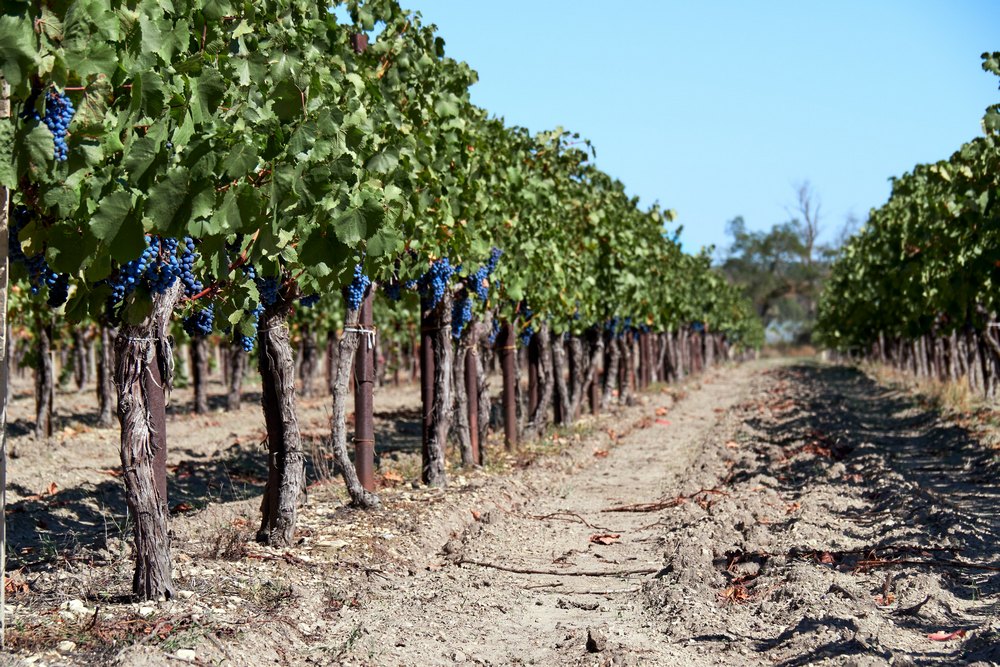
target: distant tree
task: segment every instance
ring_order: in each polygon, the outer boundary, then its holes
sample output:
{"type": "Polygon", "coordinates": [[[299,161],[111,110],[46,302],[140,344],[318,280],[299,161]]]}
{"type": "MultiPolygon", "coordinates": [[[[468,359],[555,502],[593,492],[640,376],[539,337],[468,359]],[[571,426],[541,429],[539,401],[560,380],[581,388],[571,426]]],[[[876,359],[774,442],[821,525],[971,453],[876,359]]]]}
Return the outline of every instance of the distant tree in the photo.
{"type": "Polygon", "coordinates": [[[742,216],[728,222],[727,232],[733,240],[722,260],[721,267],[730,280],[743,286],[767,329],[782,337],[790,337],[798,343],[809,342],[816,315],[818,297],[836,249],[819,241],[822,230],[819,198],[807,180],[795,186],[797,204],[789,211],[791,219],[774,225],[769,231],[749,231],[742,216]]]}

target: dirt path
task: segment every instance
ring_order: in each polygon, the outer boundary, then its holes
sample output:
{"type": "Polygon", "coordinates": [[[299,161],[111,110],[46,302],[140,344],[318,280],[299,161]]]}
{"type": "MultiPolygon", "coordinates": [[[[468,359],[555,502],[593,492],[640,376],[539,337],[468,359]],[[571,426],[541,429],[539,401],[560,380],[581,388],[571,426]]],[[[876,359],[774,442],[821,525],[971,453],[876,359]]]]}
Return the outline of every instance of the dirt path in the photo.
{"type": "Polygon", "coordinates": [[[390,582],[376,599],[371,600],[361,622],[371,633],[363,663],[384,665],[477,663],[494,665],[523,664],[551,665],[576,664],[585,658],[589,630],[603,650],[590,662],[631,664],[637,660],[653,664],[694,664],[688,655],[671,645],[644,603],[641,584],[662,568],[663,557],[649,513],[609,513],[607,508],[654,501],[675,495],[704,441],[711,438],[721,414],[746,397],[754,371],[747,366],[711,376],[669,411],[672,401],[670,394],[652,394],[647,404],[638,409],[638,426],[604,457],[578,466],[567,475],[539,480],[551,486],[537,489],[538,495],[515,511],[496,509],[444,545],[444,567],[390,582]],[[502,568],[538,571],[530,574],[506,571],[502,568]]]}

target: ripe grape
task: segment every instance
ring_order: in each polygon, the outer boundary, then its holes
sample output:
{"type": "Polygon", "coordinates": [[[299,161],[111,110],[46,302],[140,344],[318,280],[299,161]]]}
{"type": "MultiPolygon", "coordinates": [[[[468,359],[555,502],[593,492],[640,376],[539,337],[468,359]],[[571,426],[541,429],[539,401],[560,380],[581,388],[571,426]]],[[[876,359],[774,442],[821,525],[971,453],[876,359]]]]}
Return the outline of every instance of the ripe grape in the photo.
{"type": "Polygon", "coordinates": [[[320,299],[320,295],[316,294],[311,295],[303,296],[299,299],[302,306],[308,308],[313,308],[320,299]]]}

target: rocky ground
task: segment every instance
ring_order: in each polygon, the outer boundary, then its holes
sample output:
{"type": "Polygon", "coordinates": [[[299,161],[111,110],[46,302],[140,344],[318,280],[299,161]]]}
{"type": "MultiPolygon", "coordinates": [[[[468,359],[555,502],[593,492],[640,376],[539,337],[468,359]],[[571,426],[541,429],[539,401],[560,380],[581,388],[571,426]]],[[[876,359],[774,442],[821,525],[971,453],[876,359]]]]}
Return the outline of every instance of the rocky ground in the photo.
{"type": "MultiPolygon", "coordinates": [[[[169,431],[177,599],[142,605],[130,601],[129,534],[117,472],[117,431],[90,427],[91,396],[61,393],[61,432],[46,445],[16,434],[9,474],[8,664],[182,664],[517,665],[1000,664],[1000,514],[997,452],[900,391],[884,389],[856,370],[841,367],[773,361],[719,369],[676,388],[648,392],[633,406],[554,434],[510,457],[491,444],[487,468],[469,473],[452,467],[448,490],[429,490],[410,484],[417,473],[420,431],[415,388],[382,391],[377,398],[383,508],[369,514],[348,509],[340,482],[328,482],[322,463],[310,467],[312,485],[300,518],[299,543],[288,552],[262,548],[252,541],[264,475],[263,426],[253,394],[239,414],[186,415],[187,394],[178,392],[169,431]]],[[[328,430],[328,398],[302,401],[305,432],[317,442],[328,430]]],[[[13,406],[14,434],[26,431],[31,395],[25,386],[13,406]]]]}

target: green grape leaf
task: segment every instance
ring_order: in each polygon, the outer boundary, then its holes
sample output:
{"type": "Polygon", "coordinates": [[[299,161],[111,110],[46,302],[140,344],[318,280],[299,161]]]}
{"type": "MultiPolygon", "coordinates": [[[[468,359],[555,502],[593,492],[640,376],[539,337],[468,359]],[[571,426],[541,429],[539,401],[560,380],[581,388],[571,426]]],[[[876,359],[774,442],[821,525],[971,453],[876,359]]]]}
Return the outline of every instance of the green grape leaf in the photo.
{"type": "Polygon", "coordinates": [[[132,210],[134,200],[131,194],[125,191],[115,191],[103,198],[91,219],[91,231],[97,239],[109,243],[113,242],[126,218],[132,210]]]}
{"type": "Polygon", "coordinates": [[[31,68],[39,63],[35,42],[35,38],[31,18],[27,15],[21,17],[6,15],[0,15],[0,61],[4,77],[13,89],[19,89],[29,78],[31,68]]]}

